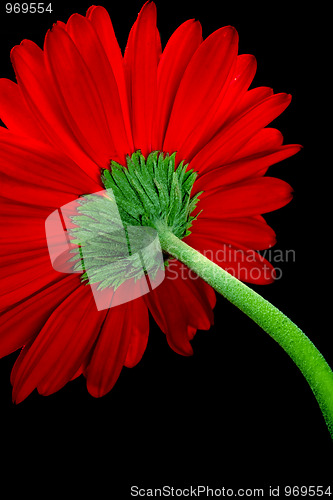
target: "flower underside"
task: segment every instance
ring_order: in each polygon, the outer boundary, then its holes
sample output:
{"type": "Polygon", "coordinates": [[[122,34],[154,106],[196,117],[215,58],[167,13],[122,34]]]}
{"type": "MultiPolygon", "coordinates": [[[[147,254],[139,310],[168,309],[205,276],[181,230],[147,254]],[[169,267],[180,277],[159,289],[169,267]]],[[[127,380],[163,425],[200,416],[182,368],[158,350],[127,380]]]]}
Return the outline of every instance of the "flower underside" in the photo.
{"type": "Polygon", "coordinates": [[[71,218],[76,227],[70,229],[71,241],[78,246],[71,252],[75,254],[71,260],[76,262],[74,270],[83,270],[82,280],[98,284],[99,289],[110,287],[116,288],[129,279],[139,280],[143,271],[154,279],[157,272],[167,264],[166,256],[162,256],[158,235],[159,228],[167,228],[176,236],[181,239],[190,234],[190,228],[195,217],[191,215],[196,207],[201,192],[191,197],[191,193],[197,174],[182,162],[175,168],[175,152],[171,155],[156,151],[150,153],[146,159],[139,150],[126,158],[126,167],[111,160],[110,169],[103,169],[101,178],[106,191],[81,197],[78,201],[75,213],[71,218]]]}
{"type": "Polygon", "coordinates": [[[197,174],[192,170],[187,170],[188,164],[184,164],[183,160],[175,169],[175,152],[171,155],[155,151],[149,154],[146,160],[139,150],[126,158],[127,168],[113,161],[111,163],[110,170],[105,169],[101,178],[106,189],[111,188],[114,193],[121,217],[124,224],[148,226],[155,228],[162,220],[175,236],[182,238],[190,233],[189,229],[194,219],[191,215],[197,204],[201,192],[191,198],[191,193],[197,174]]]}

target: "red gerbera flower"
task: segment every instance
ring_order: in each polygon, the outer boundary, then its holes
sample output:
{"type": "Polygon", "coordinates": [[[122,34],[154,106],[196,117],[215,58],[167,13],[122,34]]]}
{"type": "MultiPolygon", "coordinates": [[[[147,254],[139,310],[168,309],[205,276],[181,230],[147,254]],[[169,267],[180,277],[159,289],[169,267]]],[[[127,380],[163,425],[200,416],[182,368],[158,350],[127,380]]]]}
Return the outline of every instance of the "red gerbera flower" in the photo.
{"type": "Polygon", "coordinates": [[[193,187],[195,193],[202,192],[190,236],[184,234],[187,243],[200,252],[211,251],[209,257],[241,280],[258,283],[267,283],[273,280],[272,266],[257,252],[275,244],[275,235],[261,214],[278,209],[291,200],[291,188],[285,181],[264,176],[269,166],[296,153],[299,145],[283,145],[282,133],[268,126],[290,103],[291,96],[265,87],[248,90],[257,68],[253,55],[238,55],[238,34],[232,26],[222,27],[203,40],[200,23],[191,19],[185,22],[172,34],[163,51],[156,25],[156,6],[149,1],[143,7],[130,33],[124,57],[119,48],[109,16],[103,7],[90,7],[85,18],[75,13],[66,24],[59,22],[47,33],[43,50],[27,39],[13,49],[11,56],[18,84],[5,79],[0,80],[0,116],[7,128],[0,128],[0,166],[2,173],[1,206],[1,299],[2,303],[0,355],[4,356],[24,346],[12,371],[13,399],[19,403],[36,388],[41,395],[52,394],[81,373],[86,377],[88,391],[94,396],[102,396],[112,388],[123,366],[132,367],[142,358],[148,339],[148,309],[164,333],[170,346],[178,353],[189,356],[192,352],[190,341],[198,329],[209,329],[213,321],[215,291],[201,279],[185,279],[184,271],[174,274],[175,267],[166,267],[166,278],[160,286],[148,294],[114,308],[98,312],[89,286],[84,286],[78,274],[62,274],[52,268],[45,235],[45,220],[54,210],[86,193],[94,193],[104,188],[101,178],[101,169],[109,169],[111,161],[126,166],[126,157],[139,150],[146,159],[154,150],[171,155],[176,152],[176,166],[183,161],[198,174],[193,187]]]}

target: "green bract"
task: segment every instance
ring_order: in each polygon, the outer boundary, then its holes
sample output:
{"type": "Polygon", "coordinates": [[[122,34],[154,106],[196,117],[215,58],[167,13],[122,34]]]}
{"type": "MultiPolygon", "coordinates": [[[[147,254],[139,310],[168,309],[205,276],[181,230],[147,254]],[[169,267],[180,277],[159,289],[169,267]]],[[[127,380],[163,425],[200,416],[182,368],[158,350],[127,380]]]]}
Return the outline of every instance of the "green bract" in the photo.
{"type": "Polygon", "coordinates": [[[195,217],[190,215],[196,207],[201,191],[191,198],[192,188],[197,175],[193,170],[187,170],[188,164],[184,164],[183,160],[175,169],[175,152],[171,155],[161,153],[157,151],[150,153],[147,159],[138,151],[126,157],[127,168],[113,161],[111,161],[110,170],[103,170],[102,180],[105,187],[112,189],[116,200],[121,218],[124,224],[147,226],[157,228],[162,221],[176,237],[182,238],[191,233],[189,229],[195,217]]]}
{"type": "Polygon", "coordinates": [[[83,270],[82,280],[88,280],[90,284],[98,283],[98,290],[110,287],[116,288],[129,279],[137,280],[146,274],[153,280],[158,271],[165,267],[158,235],[159,228],[166,228],[180,239],[191,233],[189,229],[195,217],[190,216],[198,201],[199,193],[191,198],[191,191],[197,175],[182,162],[175,168],[175,153],[171,155],[157,152],[153,152],[146,158],[138,151],[127,157],[127,167],[112,161],[109,170],[105,169],[102,173],[102,180],[106,191],[85,196],[77,200],[77,205],[71,219],[76,226],[69,231],[72,238],[71,242],[78,246],[72,250],[75,271],[83,270]]]}

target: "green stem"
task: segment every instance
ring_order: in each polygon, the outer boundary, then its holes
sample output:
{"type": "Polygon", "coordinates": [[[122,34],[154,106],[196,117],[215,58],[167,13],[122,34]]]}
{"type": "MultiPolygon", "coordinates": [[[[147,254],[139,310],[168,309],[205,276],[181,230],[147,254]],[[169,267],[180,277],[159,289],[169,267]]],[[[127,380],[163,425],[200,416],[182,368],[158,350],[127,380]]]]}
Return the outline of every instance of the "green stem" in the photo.
{"type": "Polygon", "coordinates": [[[216,290],[253,320],[280,345],[296,364],[307,380],[315,396],[320,407],[332,439],[333,439],[333,373],[323,356],[309,339],[287,316],[250,288],[178,238],[167,228],[162,224],[157,227],[162,249],[186,265],[202,278],[216,290]]]}

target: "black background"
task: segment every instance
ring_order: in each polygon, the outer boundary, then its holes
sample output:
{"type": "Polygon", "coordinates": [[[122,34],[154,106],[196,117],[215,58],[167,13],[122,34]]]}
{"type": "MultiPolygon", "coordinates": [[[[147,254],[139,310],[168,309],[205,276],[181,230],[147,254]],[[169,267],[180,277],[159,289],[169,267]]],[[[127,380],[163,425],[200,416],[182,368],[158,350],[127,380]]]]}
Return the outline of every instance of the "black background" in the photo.
{"type": "MultiPolygon", "coordinates": [[[[36,492],[45,480],[49,491],[59,490],[75,496],[78,486],[93,486],[96,498],[129,498],[130,485],[137,484],[145,488],[167,484],[177,487],[200,484],[241,488],[275,485],[326,485],[333,482],[332,445],[317,404],[302,375],[279,346],[238,310],[219,296],[215,312],[215,326],[208,332],[199,332],[193,341],[194,357],[184,359],[169,349],[162,333],[152,324],[148,348],[140,364],[133,369],[124,369],[113,391],[102,399],[94,399],[88,394],[82,376],[57,393],[46,398],[34,393],[17,407],[11,403],[10,369],[16,358],[16,353],[0,361],[0,414],[4,441],[8,443],[1,452],[7,468],[17,473],[13,489],[20,483],[36,492]]],[[[331,161],[324,135],[325,116],[329,116],[328,67],[329,50],[325,20],[327,13],[321,3],[282,2],[225,2],[209,0],[199,3],[181,0],[157,1],[158,23],[163,45],[176,27],[188,18],[201,20],[205,37],[223,25],[234,25],[240,34],[240,53],[253,53],[259,63],[253,86],[265,85],[293,94],[291,106],[272,124],[283,132],[286,143],[300,143],[305,147],[299,154],[270,169],[270,174],[290,182],[294,189],[294,200],[286,207],[265,217],[277,233],[278,242],[275,248],[283,251],[295,249],[295,261],[279,264],[284,276],[272,285],[254,288],[301,326],[333,367],[329,295],[328,288],[331,279],[330,208],[323,190],[330,182],[331,161]]],[[[47,29],[57,20],[66,21],[73,12],[84,14],[91,2],[52,0],[53,14],[5,14],[5,1],[0,5],[1,77],[15,78],[9,60],[10,49],[25,37],[41,45],[47,29]]],[[[119,42],[124,49],[128,32],[143,2],[102,0],[101,4],[109,10],[119,42]]]]}

